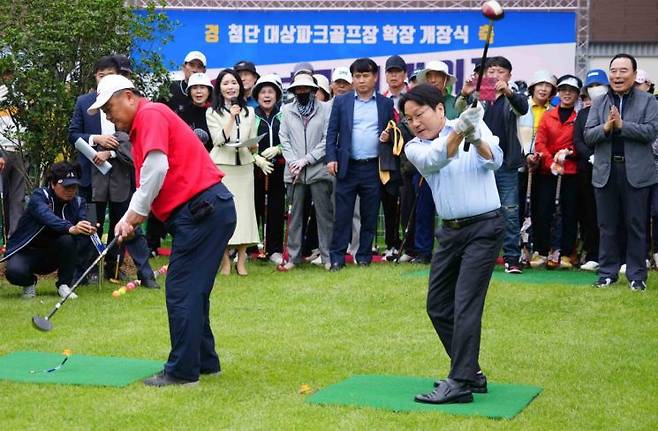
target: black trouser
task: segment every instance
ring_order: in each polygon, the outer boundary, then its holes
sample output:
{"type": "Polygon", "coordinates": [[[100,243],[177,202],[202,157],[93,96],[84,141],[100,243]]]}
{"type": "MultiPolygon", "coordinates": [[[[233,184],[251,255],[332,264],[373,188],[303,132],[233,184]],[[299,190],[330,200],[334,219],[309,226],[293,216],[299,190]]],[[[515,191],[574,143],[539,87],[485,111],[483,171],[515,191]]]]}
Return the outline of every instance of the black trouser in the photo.
{"type": "Polygon", "coordinates": [[[5,234],[5,238],[12,235],[24,210],[26,181],[25,180],[25,168],[21,154],[15,151],[5,151],[1,153],[5,160],[5,166],[2,171],[3,191],[3,212],[6,218],[3,218],[5,234]]]}
{"type": "Polygon", "coordinates": [[[568,256],[573,252],[577,235],[577,190],[577,175],[563,175],[561,181],[560,200],[561,220],[558,225],[554,226],[555,202],[555,197],[557,182],[557,176],[544,174],[535,174],[532,181],[536,183],[536,210],[533,214],[533,226],[534,248],[540,255],[546,256],[550,249],[559,249],[562,256],[568,256]]]}
{"type": "Polygon", "coordinates": [[[585,254],[588,261],[594,261],[598,262],[599,240],[599,233],[596,212],[596,203],[594,195],[594,188],[592,185],[592,167],[589,163],[585,166],[579,166],[579,171],[577,175],[578,181],[578,195],[577,199],[578,207],[578,220],[580,228],[580,232],[583,243],[582,249],[585,254]]]}
{"type": "Polygon", "coordinates": [[[395,248],[399,249],[401,241],[399,233],[400,219],[400,194],[401,182],[398,175],[398,179],[390,179],[385,185],[380,183],[380,197],[384,214],[385,230],[385,241],[387,249],[395,248]]]}
{"type": "Polygon", "coordinates": [[[161,245],[161,240],[165,238],[166,234],[167,234],[165,224],[158,219],[151,213],[149,213],[147,224],[146,233],[146,237],[148,248],[152,251],[156,251],[161,245]]]}
{"type": "Polygon", "coordinates": [[[269,255],[273,253],[281,253],[283,250],[283,241],[285,217],[285,187],[283,177],[284,165],[278,163],[278,158],[274,160],[274,171],[266,177],[259,168],[255,168],[255,204],[257,220],[266,229],[264,243],[265,248],[264,252],[269,255]],[[264,220],[265,216],[265,180],[267,177],[267,220],[264,220]]]}
{"type": "Polygon", "coordinates": [[[621,263],[625,262],[620,242],[620,224],[625,226],[627,244],[625,253],[626,273],[628,280],[639,281],[647,281],[647,270],[645,262],[647,250],[647,240],[648,210],[650,186],[638,188],[633,187],[627,182],[625,164],[613,162],[610,169],[610,175],[608,181],[604,187],[595,189],[598,222],[600,235],[599,256],[599,265],[598,273],[600,277],[606,277],[617,278],[621,263]]]}
{"type": "Polygon", "coordinates": [[[460,229],[441,228],[437,234],[439,247],[432,259],[427,300],[427,313],[451,361],[450,378],[461,380],[475,380],[475,374],[480,370],[479,357],[481,329],[481,320],[486,294],[499,251],[502,245],[505,222],[503,216],[499,215],[492,218],[473,223],[460,229]]]}
{"type": "Polygon", "coordinates": [[[52,239],[45,248],[39,248],[27,246],[14,255],[8,260],[6,270],[6,278],[11,284],[25,287],[34,284],[37,279],[36,274],[42,275],[57,271],[59,276],[55,287],[65,284],[71,287],[76,265],[76,242],[81,243],[80,239],[89,241],[87,236],[75,237],[69,234],[62,234],[52,239]]]}
{"type": "Polygon", "coordinates": [[[405,250],[400,250],[400,254],[406,253],[413,256],[414,252],[415,217],[412,215],[415,210],[415,201],[416,193],[413,180],[414,178],[414,172],[407,174],[402,173],[402,183],[400,189],[400,221],[403,231],[408,230],[406,234],[405,250]]]}
{"type": "MultiPolygon", "coordinates": [[[[114,247],[108,251],[105,259],[106,265],[106,277],[113,277],[117,272],[116,264],[117,256],[119,256],[119,267],[123,264],[124,256],[123,250],[126,249],[130,255],[137,269],[137,275],[139,280],[151,279],[156,278],[148,261],[149,257],[149,250],[146,240],[140,227],[135,228],[135,236],[118,247],[114,247]]],[[[109,229],[107,239],[108,244],[114,239],[114,229],[117,223],[129,208],[130,200],[122,202],[95,202],[97,217],[101,225],[98,231],[99,237],[102,237],[104,220],[106,208],[109,206],[109,229]]]]}

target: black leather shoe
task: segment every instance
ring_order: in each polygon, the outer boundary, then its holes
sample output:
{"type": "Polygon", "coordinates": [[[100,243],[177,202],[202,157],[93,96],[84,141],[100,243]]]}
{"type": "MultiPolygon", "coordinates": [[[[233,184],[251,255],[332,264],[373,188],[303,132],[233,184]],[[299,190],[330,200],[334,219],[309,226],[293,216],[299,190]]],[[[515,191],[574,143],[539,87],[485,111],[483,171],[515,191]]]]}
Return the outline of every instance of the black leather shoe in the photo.
{"type": "Polygon", "coordinates": [[[461,403],[469,403],[473,401],[473,395],[467,384],[456,381],[449,378],[440,382],[439,386],[434,389],[431,393],[425,394],[420,394],[415,396],[415,402],[434,404],[461,403]]]}
{"type": "Polygon", "coordinates": [[[148,386],[162,387],[167,386],[194,386],[198,385],[198,381],[191,381],[182,379],[178,379],[165,373],[164,370],[158,374],[154,376],[144,380],[144,384],[148,386]]]}
{"type": "Polygon", "coordinates": [[[336,263],[332,263],[329,269],[330,272],[337,272],[342,270],[344,266],[344,265],[336,263]]]}
{"type": "Polygon", "coordinates": [[[154,278],[147,278],[142,280],[140,285],[145,288],[152,289],[160,289],[160,285],[158,284],[154,278]]]}
{"type": "MultiPolygon", "coordinates": [[[[475,380],[466,382],[471,392],[476,393],[488,393],[487,384],[487,379],[483,372],[479,372],[481,373],[476,374],[475,380]]],[[[443,380],[438,380],[434,382],[434,387],[438,387],[443,380]]]]}

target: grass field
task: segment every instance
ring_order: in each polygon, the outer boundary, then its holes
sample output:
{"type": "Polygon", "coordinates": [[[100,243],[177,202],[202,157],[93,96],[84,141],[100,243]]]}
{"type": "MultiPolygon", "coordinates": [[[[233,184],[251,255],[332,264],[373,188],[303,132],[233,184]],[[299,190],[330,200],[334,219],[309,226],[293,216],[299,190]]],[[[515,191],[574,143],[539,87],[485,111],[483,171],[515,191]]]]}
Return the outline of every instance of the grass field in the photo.
{"type": "MultiPolygon", "coordinates": [[[[652,274],[646,293],[632,293],[623,282],[603,291],[581,285],[529,284],[493,281],[484,315],[481,363],[491,382],[538,385],[545,389],[526,410],[510,422],[433,413],[399,413],[370,409],[307,405],[297,389],[304,383],[319,389],[356,374],[382,374],[437,377],[446,374],[449,364],[424,310],[427,278],[408,274],[419,269],[415,266],[382,264],[363,269],[352,267],[332,275],[318,268],[304,268],[285,274],[276,273],[270,264],[251,264],[249,277],[218,278],[212,295],[211,314],[223,370],[221,375],[203,378],[198,388],[148,388],[138,382],[123,389],[0,382],[0,429],[216,430],[220,429],[315,430],[658,430],[658,281],[652,274]]],[[[23,301],[17,288],[9,287],[4,280],[0,285],[0,354],[21,350],[60,352],[66,348],[81,354],[166,360],[169,344],[163,291],[138,290],[118,300],[111,297],[110,284],[99,292],[95,285],[80,288],[80,298],[67,304],[54,318],[55,329],[50,333],[39,333],[30,326],[31,315],[47,312],[57,300],[51,280],[40,281],[37,300],[23,301]]]]}

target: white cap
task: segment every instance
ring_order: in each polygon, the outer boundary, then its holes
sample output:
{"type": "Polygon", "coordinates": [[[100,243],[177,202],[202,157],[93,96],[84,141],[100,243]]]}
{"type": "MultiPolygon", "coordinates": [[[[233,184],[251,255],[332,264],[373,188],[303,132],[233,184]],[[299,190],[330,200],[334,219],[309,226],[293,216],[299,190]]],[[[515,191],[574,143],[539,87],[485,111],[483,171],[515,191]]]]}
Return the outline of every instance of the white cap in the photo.
{"type": "Polygon", "coordinates": [[[352,77],[351,73],[347,67],[338,67],[334,69],[334,70],[331,77],[331,81],[332,83],[338,80],[343,80],[349,83],[350,84],[352,84],[352,77]]]}
{"type": "Polygon", "coordinates": [[[298,87],[308,87],[317,89],[318,87],[314,80],[313,76],[305,73],[301,73],[295,76],[293,81],[288,88],[288,90],[298,87]]]}
{"type": "Polygon", "coordinates": [[[198,60],[202,63],[204,67],[207,65],[206,57],[202,52],[198,51],[190,51],[186,56],[184,60],[184,64],[190,62],[194,60],[198,60]]]}
{"type": "Polygon", "coordinates": [[[531,87],[537,84],[544,82],[556,87],[557,81],[556,77],[547,70],[539,70],[533,73],[533,77],[530,81],[528,87],[531,87]]]}
{"type": "Polygon", "coordinates": [[[325,75],[321,74],[314,74],[313,76],[316,80],[319,88],[323,90],[330,96],[331,96],[331,92],[328,78],[325,75]]]}
{"type": "Polygon", "coordinates": [[[654,83],[652,81],[645,70],[641,69],[637,69],[635,81],[638,84],[648,83],[650,84],[654,83]]]}
{"type": "Polygon", "coordinates": [[[424,69],[420,71],[417,75],[417,81],[419,84],[427,82],[426,76],[429,71],[433,71],[443,73],[448,76],[448,80],[446,85],[453,85],[456,81],[456,77],[450,74],[448,66],[445,62],[441,61],[431,61],[426,64],[424,69]]]}
{"type": "Polygon", "coordinates": [[[192,86],[199,85],[210,87],[212,93],[213,87],[210,78],[204,73],[194,73],[189,77],[186,90],[186,94],[189,94],[189,90],[192,86]]]}
{"type": "Polygon", "coordinates": [[[121,75],[114,74],[112,75],[107,75],[101,79],[97,87],[97,92],[96,101],[86,110],[90,115],[94,115],[102,106],[106,104],[111,97],[118,91],[128,89],[133,89],[135,88],[132,82],[127,78],[121,75]]]}

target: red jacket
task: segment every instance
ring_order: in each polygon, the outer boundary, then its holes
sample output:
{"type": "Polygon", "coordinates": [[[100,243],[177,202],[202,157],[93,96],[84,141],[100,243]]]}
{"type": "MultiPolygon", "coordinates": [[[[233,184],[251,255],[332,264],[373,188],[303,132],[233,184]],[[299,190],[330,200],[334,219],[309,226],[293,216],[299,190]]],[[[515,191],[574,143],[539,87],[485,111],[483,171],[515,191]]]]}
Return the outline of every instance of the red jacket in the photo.
{"type": "Polygon", "coordinates": [[[535,143],[535,153],[542,153],[540,168],[540,173],[545,174],[552,174],[550,169],[555,154],[560,150],[566,148],[570,149],[574,154],[566,158],[564,165],[564,174],[568,175],[572,175],[577,173],[576,151],[573,138],[575,120],[577,115],[575,109],[565,123],[561,123],[559,116],[559,108],[555,108],[545,113],[542,118],[538,127],[535,143]]]}

